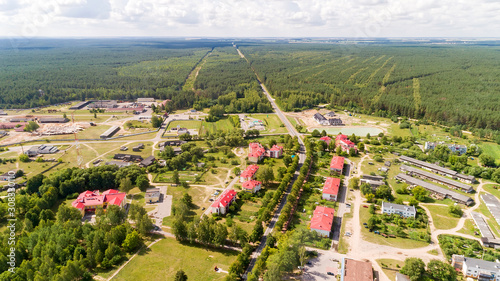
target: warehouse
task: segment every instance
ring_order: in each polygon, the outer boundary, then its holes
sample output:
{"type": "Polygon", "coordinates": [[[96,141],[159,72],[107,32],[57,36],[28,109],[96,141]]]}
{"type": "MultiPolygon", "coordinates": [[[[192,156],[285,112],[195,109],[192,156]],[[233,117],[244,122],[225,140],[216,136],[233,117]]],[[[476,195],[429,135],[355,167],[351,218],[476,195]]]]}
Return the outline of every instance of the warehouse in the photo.
{"type": "Polygon", "coordinates": [[[402,162],[410,164],[418,167],[423,168],[435,173],[455,179],[466,182],[467,183],[474,183],[475,181],[475,177],[461,174],[455,171],[433,164],[406,156],[402,156],[398,159],[402,162]]]}
{"type": "Polygon", "coordinates": [[[434,194],[442,198],[449,198],[456,202],[469,206],[474,203],[474,200],[471,198],[453,191],[435,185],[416,178],[410,176],[403,173],[401,173],[397,175],[396,174],[395,179],[402,181],[412,186],[420,186],[424,188],[434,194]]]}
{"type": "Polygon", "coordinates": [[[110,128],[102,134],[100,136],[101,139],[105,139],[109,138],[114,135],[114,134],[120,130],[120,127],[118,126],[114,126],[110,128]]]}
{"type": "Polygon", "coordinates": [[[400,168],[402,172],[403,171],[412,176],[416,176],[421,178],[430,180],[437,183],[445,185],[454,189],[458,189],[464,192],[470,193],[474,191],[473,187],[460,182],[454,181],[450,179],[439,176],[435,174],[424,171],[419,169],[404,165],[403,164],[400,168]]]}
{"type": "Polygon", "coordinates": [[[69,121],[70,120],[66,118],[52,117],[42,117],[38,119],[39,124],[40,123],[65,123],[69,121]]]}
{"type": "Polygon", "coordinates": [[[84,101],[80,102],[74,105],[69,108],[71,110],[76,110],[84,108],[86,106],[92,102],[93,101],[84,101]]]}

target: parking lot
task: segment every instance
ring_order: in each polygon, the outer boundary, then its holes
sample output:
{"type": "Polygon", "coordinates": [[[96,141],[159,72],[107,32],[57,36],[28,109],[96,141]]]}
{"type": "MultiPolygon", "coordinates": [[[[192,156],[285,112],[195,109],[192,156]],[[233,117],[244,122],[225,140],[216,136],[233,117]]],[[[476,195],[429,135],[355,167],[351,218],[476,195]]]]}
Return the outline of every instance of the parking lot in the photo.
{"type": "Polygon", "coordinates": [[[310,264],[305,265],[305,269],[302,280],[340,280],[340,278],[337,278],[337,275],[340,271],[340,264],[342,260],[343,255],[333,251],[326,251],[309,248],[307,250],[314,250],[318,252],[318,257],[314,258],[310,260],[310,264]],[[329,275],[328,272],[335,274],[333,275],[329,275]]]}

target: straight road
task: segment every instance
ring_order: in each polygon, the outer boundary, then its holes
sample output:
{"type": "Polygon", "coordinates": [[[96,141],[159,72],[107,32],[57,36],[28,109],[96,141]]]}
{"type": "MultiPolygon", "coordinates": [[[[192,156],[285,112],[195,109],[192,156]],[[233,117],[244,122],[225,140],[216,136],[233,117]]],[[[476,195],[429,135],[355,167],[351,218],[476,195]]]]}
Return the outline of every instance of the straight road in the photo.
{"type": "MultiPolygon", "coordinates": [[[[265,231],[261,241],[258,247],[254,252],[251,257],[251,261],[248,268],[243,277],[245,280],[247,275],[253,268],[258,257],[261,253],[266,243],[268,235],[271,234],[280,215],[283,208],[287,202],[287,198],[292,186],[298,175],[300,169],[304,163],[306,158],[306,151],[304,143],[300,135],[289,121],[284,115],[271,96],[265,86],[261,81],[255,70],[251,67],[255,74],[258,82],[267,98],[271,104],[273,109],[276,113],[287,129],[291,136],[296,136],[300,145],[299,156],[299,164],[294,176],[279,205],[277,210],[271,219],[270,223],[268,227],[265,231]]],[[[238,48],[237,50],[241,57],[248,61],[240,51],[238,48]]]]}

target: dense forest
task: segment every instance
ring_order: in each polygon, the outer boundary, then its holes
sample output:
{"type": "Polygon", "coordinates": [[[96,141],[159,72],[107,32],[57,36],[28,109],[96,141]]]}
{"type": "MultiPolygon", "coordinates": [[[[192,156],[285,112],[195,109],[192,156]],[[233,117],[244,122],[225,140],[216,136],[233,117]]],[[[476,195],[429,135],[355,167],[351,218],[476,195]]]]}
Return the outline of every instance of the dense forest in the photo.
{"type": "Polygon", "coordinates": [[[497,79],[500,75],[500,48],[496,47],[439,45],[388,45],[384,46],[372,45],[280,44],[254,46],[241,44],[240,48],[285,110],[289,111],[300,110],[324,103],[331,103],[335,105],[357,107],[360,112],[373,113],[380,110],[395,115],[443,122],[449,124],[496,130],[500,129],[500,83],[497,79]]]}

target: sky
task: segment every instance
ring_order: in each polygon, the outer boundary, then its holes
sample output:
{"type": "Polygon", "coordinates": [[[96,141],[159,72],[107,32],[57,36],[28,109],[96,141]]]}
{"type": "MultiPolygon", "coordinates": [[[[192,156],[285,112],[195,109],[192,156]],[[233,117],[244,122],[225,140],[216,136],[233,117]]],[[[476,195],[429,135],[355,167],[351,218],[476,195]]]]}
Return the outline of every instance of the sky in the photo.
{"type": "Polygon", "coordinates": [[[303,0],[297,1],[277,0],[83,0],[0,0],[0,37],[121,37],[125,36],[170,37],[500,37],[500,0],[303,0]]]}

